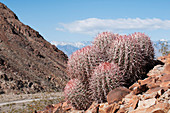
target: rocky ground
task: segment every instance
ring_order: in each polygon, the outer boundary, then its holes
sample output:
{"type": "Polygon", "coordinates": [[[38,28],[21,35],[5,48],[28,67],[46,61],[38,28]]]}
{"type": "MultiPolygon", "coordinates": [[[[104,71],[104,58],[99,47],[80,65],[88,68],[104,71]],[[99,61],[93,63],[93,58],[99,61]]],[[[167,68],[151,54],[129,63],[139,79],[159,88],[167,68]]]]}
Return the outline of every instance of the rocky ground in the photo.
{"type": "Polygon", "coordinates": [[[170,53],[168,56],[157,58],[161,61],[165,63],[164,65],[156,65],[152,70],[151,69],[147,75],[148,77],[143,80],[139,80],[127,89],[128,88],[121,87],[117,88],[110,92],[107,96],[107,102],[105,103],[97,104],[95,101],[86,111],[82,110],[78,110],[74,109],[71,105],[67,104],[67,102],[57,103],[59,104],[54,104],[46,106],[45,110],[41,111],[38,111],[38,113],[170,113],[170,53]]]}

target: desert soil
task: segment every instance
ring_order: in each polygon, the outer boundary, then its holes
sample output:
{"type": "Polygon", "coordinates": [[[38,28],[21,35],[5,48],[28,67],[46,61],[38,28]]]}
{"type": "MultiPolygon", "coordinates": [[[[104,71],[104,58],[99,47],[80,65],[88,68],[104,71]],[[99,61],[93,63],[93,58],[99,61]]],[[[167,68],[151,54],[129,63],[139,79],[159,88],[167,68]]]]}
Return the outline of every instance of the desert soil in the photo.
{"type": "Polygon", "coordinates": [[[17,113],[21,112],[30,113],[36,110],[41,110],[45,108],[45,106],[52,104],[55,104],[63,100],[64,99],[63,94],[62,92],[57,92],[53,93],[44,93],[28,94],[22,94],[18,95],[10,94],[4,94],[0,95],[0,113],[17,113]]]}

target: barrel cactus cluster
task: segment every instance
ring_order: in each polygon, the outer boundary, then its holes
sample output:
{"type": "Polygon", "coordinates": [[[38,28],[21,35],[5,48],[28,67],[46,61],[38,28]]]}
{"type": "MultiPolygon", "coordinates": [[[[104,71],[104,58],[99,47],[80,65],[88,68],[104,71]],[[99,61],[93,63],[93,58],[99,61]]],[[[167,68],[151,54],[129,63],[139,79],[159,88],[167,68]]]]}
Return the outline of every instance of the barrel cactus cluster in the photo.
{"type": "Polygon", "coordinates": [[[74,52],[68,61],[67,70],[68,76],[70,80],[66,85],[64,91],[67,102],[77,109],[81,110],[85,110],[90,106],[93,101],[97,101],[98,103],[105,102],[107,94],[116,87],[123,86],[127,87],[134,83],[136,80],[144,78],[146,75],[147,65],[150,65],[154,58],[154,49],[151,41],[149,37],[143,33],[136,33],[128,35],[122,35],[114,34],[110,32],[103,32],[96,37],[93,42],[91,46],[87,46],[81,49],[74,52]]]}

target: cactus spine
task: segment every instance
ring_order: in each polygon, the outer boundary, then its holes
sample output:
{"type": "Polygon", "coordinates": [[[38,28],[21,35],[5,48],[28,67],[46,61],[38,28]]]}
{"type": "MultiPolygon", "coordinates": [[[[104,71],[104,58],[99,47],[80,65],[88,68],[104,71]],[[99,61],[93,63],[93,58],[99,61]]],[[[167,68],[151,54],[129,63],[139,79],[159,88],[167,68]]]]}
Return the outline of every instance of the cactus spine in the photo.
{"type": "Polygon", "coordinates": [[[80,80],[76,79],[71,79],[66,85],[64,91],[65,97],[68,103],[72,105],[75,108],[80,110],[84,110],[88,108],[91,104],[92,101],[90,101],[88,90],[85,87],[85,86],[80,80]]]}
{"type": "Polygon", "coordinates": [[[94,100],[100,103],[100,102],[104,102],[106,101],[106,97],[109,92],[115,88],[119,86],[122,86],[123,84],[121,80],[123,79],[121,75],[121,73],[117,65],[116,65],[112,63],[104,62],[106,63],[102,63],[94,69],[92,76],[90,80],[91,97],[94,100]]]}
{"type": "Polygon", "coordinates": [[[82,80],[86,82],[89,77],[90,79],[90,74],[92,70],[91,70],[93,65],[92,64],[92,58],[94,58],[90,55],[92,55],[91,52],[91,48],[93,47],[89,46],[87,46],[83,48],[79,50],[78,50],[72,54],[70,59],[68,60],[67,69],[68,76],[72,79],[75,78],[79,78],[77,79],[82,80]]]}

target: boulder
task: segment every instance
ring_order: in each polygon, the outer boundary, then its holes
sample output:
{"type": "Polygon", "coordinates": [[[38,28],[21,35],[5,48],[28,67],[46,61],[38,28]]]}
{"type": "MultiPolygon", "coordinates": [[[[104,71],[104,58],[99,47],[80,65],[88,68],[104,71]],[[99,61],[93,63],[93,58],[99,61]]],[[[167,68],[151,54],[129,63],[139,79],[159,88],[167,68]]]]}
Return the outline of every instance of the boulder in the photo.
{"type": "Polygon", "coordinates": [[[107,96],[107,100],[108,104],[111,104],[115,102],[121,101],[123,97],[124,98],[127,94],[129,94],[131,90],[128,89],[124,87],[120,87],[116,88],[109,92],[107,96]]]}

